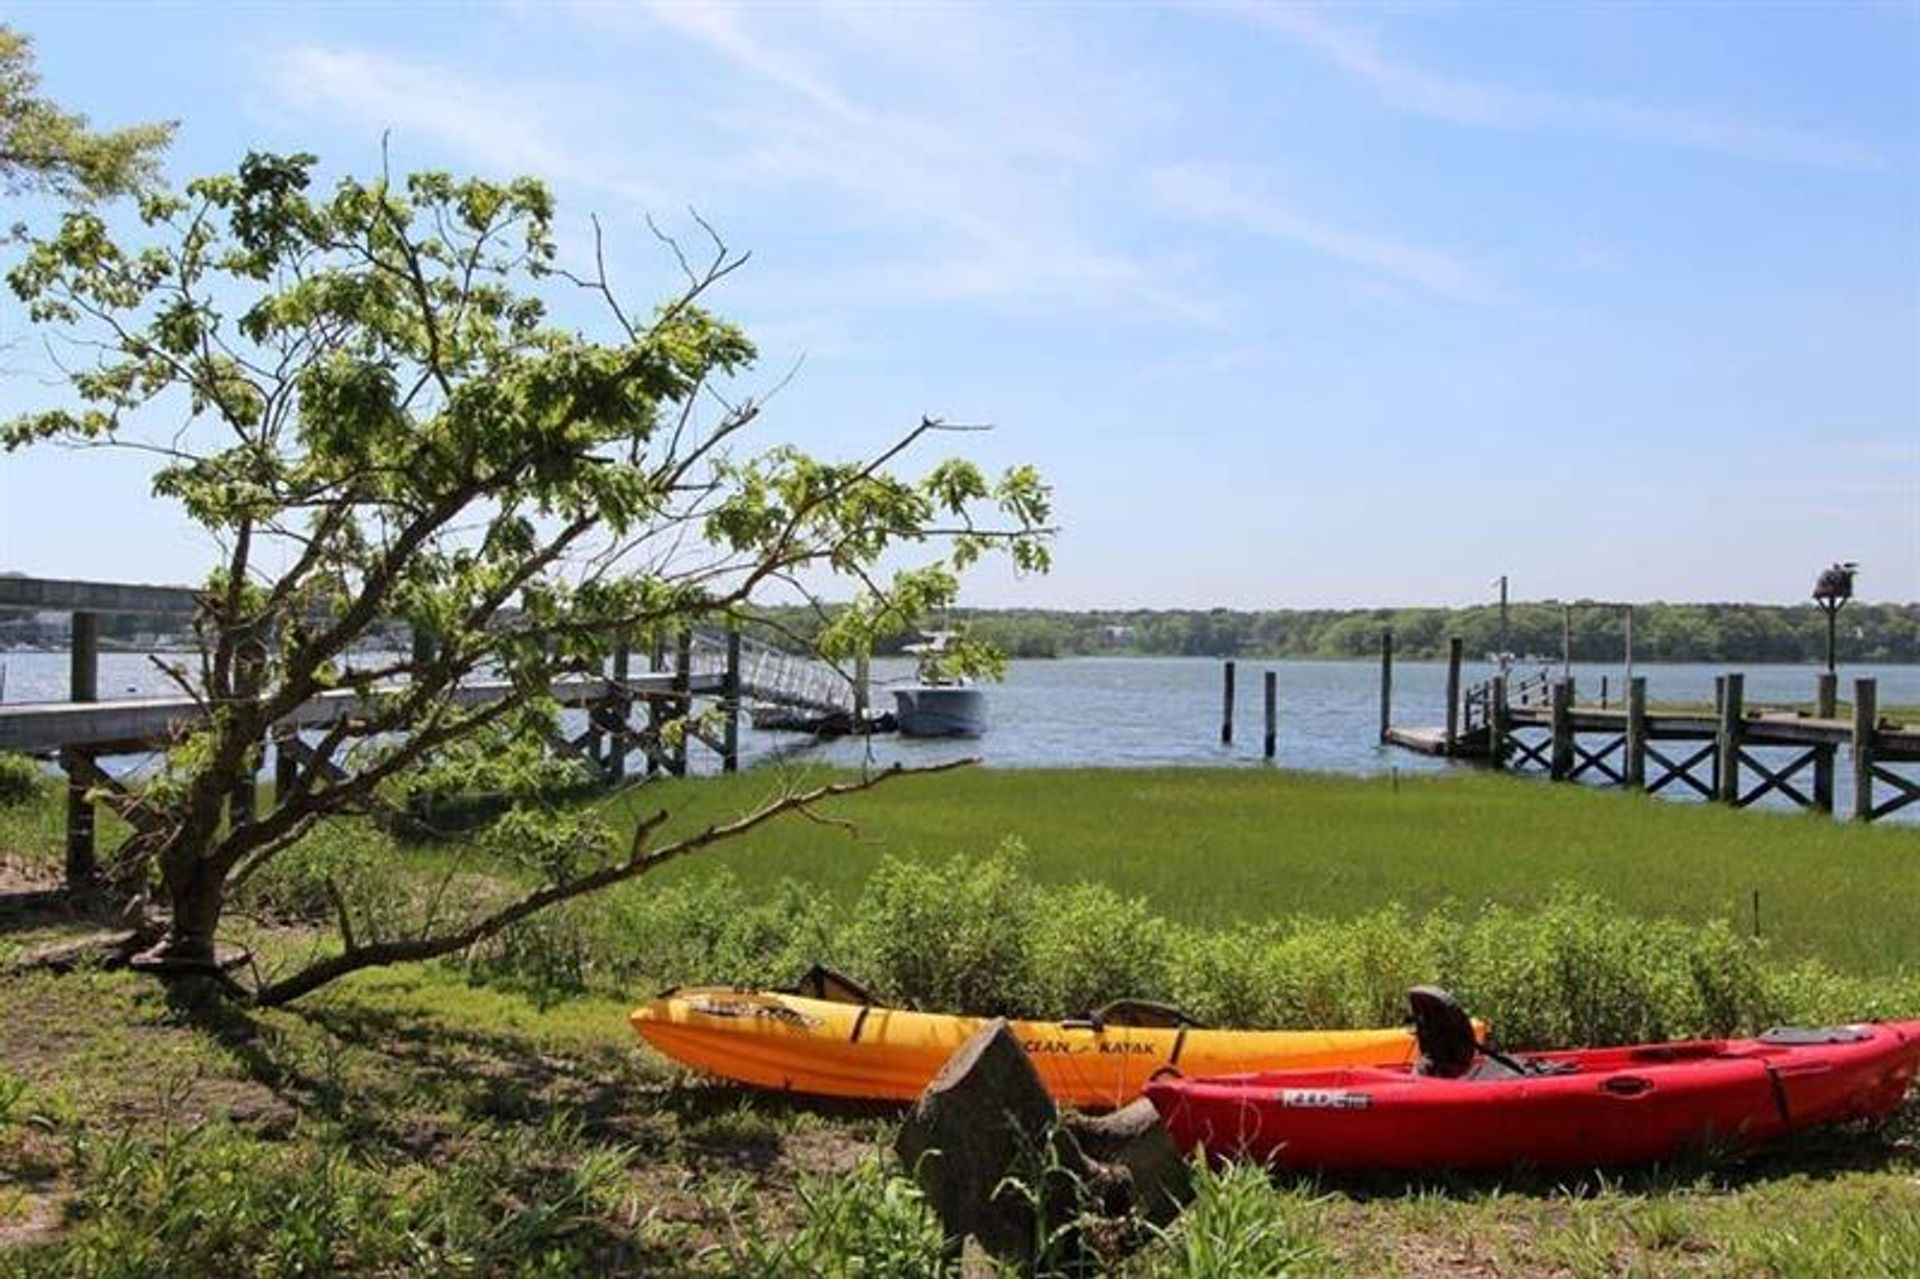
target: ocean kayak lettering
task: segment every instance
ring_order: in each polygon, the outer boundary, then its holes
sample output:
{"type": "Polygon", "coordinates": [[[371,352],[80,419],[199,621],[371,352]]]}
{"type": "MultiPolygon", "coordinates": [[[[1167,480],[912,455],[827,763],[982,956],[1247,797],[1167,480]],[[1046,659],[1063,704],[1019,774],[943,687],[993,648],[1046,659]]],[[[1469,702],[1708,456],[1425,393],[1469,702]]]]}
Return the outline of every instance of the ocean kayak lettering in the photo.
{"type": "Polygon", "coordinates": [[[1152,1044],[1121,1041],[1116,1042],[1052,1040],[1029,1040],[1022,1043],[1023,1049],[1030,1055],[1081,1055],[1088,1054],[1153,1056],[1158,1052],[1152,1044]]]}
{"type": "Polygon", "coordinates": [[[688,1000],[687,1006],[689,1011],[715,1017],[777,1020],[809,1029],[820,1026],[821,1020],[781,1005],[748,1001],[688,1000]]]}
{"type": "Polygon", "coordinates": [[[1281,1089],[1279,1095],[1280,1105],[1285,1108],[1324,1109],[1346,1109],[1357,1110],[1370,1108],[1371,1097],[1364,1093],[1325,1089],[1281,1089]]]}

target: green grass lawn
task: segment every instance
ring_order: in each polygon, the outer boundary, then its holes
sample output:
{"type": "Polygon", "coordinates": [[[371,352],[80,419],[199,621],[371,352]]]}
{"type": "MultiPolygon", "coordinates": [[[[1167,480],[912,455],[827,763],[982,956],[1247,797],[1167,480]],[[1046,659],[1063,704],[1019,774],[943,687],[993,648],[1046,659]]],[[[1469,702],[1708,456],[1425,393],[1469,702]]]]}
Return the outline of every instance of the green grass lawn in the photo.
{"type": "MultiPolygon", "coordinates": [[[[634,1047],[624,999],[599,992],[542,1001],[451,961],[359,975],[284,1010],[243,1010],[125,973],[0,975],[13,1027],[0,1041],[0,1276],[240,1273],[657,1273],[696,1276],[936,1273],[937,1239],[885,1156],[895,1119],[694,1081],[634,1047]]],[[[666,868],[668,881],[730,870],[748,891],[786,876],[850,902],[884,856],[982,856],[1010,836],[1028,846],[1024,875],[1047,885],[1096,880],[1147,899],[1152,912],[1201,926],[1295,914],[1350,918],[1384,907],[1540,903],[1565,884],[1601,895],[1632,916],[1749,920],[1751,890],[1761,890],[1762,927],[1783,957],[1815,956],[1874,980],[1920,966],[1920,831],[1723,809],[1480,775],[1375,781],[1247,770],[969,771],[895,781],[832,806],[824,823],[791,816],[731,847],[666,868]]],[[[1139,1279],[1245,1274],[1421,1276],[1448,1269],[1509,1275],[1886,1276],[1920,1273],[1920,1120],[1913,1106],[1888,1134],[1831,1133],[1734,1165],[1597,1178],[1273,1183],[1251,1168],[1213,1182],[1177,1227],[1123,1270],[1139,1279]]],[[[675,814],[667,839],[827,775],[772,768],[733,778],[649,785],[606,802],[616,821],[664,806],[675,814]]],[[[59,797],[0,812],[0,854],[44,868],[59,865],[59,797]]],[[[0,955],[86,926],[54,909],[7,924],[0,955]]],[[[396,871],[426,872],[448,849],[394,849],[396,871]]]]}
{"type": "MultiPolygon", "coordinates": [[[[724,865],[749,884],[790,876],[847,901],[885,854],[941,859],[955,853],[982,853],[1014,837],[1029,849],[1028,873],[1045,883],[1096,880],[1147,899],[1156,914],[1208,925],[1292,914],[1348,917],[1398,901],[1416,913],[1449,901],[1469,910],[1487,902],[1531,905],[1565,884],[1598,893],[1635,915],[1752,923],[1753,892],[1760,893],[1760,928],[1782,955],[1816,957],[1866,975],[1920,967],[1920,830],[1887,824],[1865,827],[1810,815],[1743,811],[1485,775],[1367,779],[1247,770],[979,770],[901,779],[830,807],[858,831],[792,818],[662,874],[695,876],[724,865]]],[[[789,770],[643,788],[614,802],[617,816],[668,808],[679,830],[717,819],[786,785],[820,781],[820,776],[789,770]]]]}

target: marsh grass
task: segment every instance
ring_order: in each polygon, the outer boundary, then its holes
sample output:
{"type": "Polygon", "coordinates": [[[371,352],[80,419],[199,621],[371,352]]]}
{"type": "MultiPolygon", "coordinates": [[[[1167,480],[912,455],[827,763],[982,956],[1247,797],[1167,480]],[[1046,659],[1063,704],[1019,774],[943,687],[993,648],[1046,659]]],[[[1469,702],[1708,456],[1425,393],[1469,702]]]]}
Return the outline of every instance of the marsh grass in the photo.
{"type": "MultiPolygon", "coordinates": [[[[1863,826],[1804,813],[1761,812],[1475,774],[1373,779],[1252,770],[979,770],[896,784],[831,806],[830,814],[854,823],[858,831],[801,822],[775,827],[663,873],[664,883],[727,871],[752,889],[792,878],[844,908],[859,897],[884,856],[938,863],[955,854],[974,857],[1014,837],[1030,851],[1025,871],[1039,884],[1101,883],[1178,923],[1221,927],[1297,916],[1354,917],[1397,903],[1416,916],[1447,902],[1470,911],[1492,903],[1517,908],[1541,903],[1563,885],[1596,894],[1628,915],[1698,922],[1724,918],[1751,932],[1757,890],[1760,930],[1784,956],[1819,958],[1840,969],[1869,975],[1920,967],[1920,828],[1889,823],[1863,826]]],[[[623,814],[667,808],[687,827],[702,824],[769,791],[775,774],[748,773],[734,779],[645,788],[614,803],[623,814]]]]}

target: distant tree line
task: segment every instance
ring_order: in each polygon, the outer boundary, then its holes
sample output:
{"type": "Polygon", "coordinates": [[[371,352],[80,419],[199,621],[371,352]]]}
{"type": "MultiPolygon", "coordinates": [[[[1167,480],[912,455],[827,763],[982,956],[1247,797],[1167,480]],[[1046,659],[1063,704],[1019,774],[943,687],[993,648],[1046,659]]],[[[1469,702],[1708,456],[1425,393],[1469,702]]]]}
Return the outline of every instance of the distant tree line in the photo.
{"type": "MultiPolygon", "coordinates": [[[[1125,653],[1164,655],[1339,659],[1375,655],[1383,628],[1394,631],[1396,654],[1411,658],[1444,658],[1449,636],[1459,635],[1470,659],[1501,650],[1499,609],[1490,605],[1456,609],[1415,608],[1275,610],[1120,610],[1075,612],[1040,610],[952,610],[951,624],[993,643],[1013,658],[1125,653]]],[[[1826,618],[1811,604],[1789,606],[1735,603],[1652,603],[1633,606],[1634,655],[1637,662],[1735,661],[1793,663],[1825,660],[1826,618]]],[[[1854,602],[1840,614],[1838,651],[1843,662],[1920,663],[1920,603],[1886,604],[1854,602]]],[[[1572,605],[1572,657],[1584,661],[1618,661],[1624,650],[1624,607],[1582,600],[1572,605]]],[[[1552,600],[1510,605],[1506,649],[1517,654],[1561,655],[1564,605],[1552,600]]],[[[821,623],[815,617],[796,609],[770,611],[780,627],[802,638],[821,623]]],[[[901,634],[875,651],[895,651],[912,637],[901,634]]]]}

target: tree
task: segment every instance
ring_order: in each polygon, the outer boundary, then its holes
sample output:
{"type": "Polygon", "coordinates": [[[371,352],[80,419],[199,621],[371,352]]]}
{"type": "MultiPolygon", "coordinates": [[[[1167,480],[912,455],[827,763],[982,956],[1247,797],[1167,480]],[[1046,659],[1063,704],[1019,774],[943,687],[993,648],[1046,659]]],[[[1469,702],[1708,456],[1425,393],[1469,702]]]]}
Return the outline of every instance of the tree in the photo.
{"type": "Polygon", "coordinates": [[[105,133],[92,131],[86,116],[67,111],[39,94],[39,77],[34,67],[31,38],[0,24],[0,181],[8,195],[43,193],[67,199],[101,199],[133,193],[151,186],[158,175],[158,153],[168,145],[176,128],[173,123],[143,124],[105,133]]]}
{"type": "MultiPolygon", "coordinates": [[[[871,458],[834,464],[784,445],[750,456],[735,451],[761,406],[728,390],[755,355],[746,335],[705,308],[702,297],[745,261],[717,238],[697,264],[678,251],[685,287],[642,319],[619,300],[600,261],[586,274],[557,266],[549,192],[529,178],[502,185],[421,172],[401,182],[341,180],[328,195],[312,194],[312,156],[250,155],[235,172],[141,199],[141,219],[155,243],[124,248],[94,212],[76,209],[9,276],[35,321],[64,328],[97,354],[69,378],[77,404],[20,416],[0,429],[9,450],[42,442],[143,451],[158,461],[153,486],[217,539],[221,562],[204,589],[201,669],[168,668],[205,714],[138,797],[149,829],[117,854],[122,879],[155,866],[172,918],[149,965],[208,966],[230,886],[257,873],[326,818],[378,800],[464,750],[469,768],[517,757],[497,743],[538,740],[554,718],[554,680],[602,669],[617,634],[656,633],[738,613],[760,589],[825,572],[854,580],[860,592],[818,635],[822,652],[840,658],[955,598],[959,573],[992,551],[1031,571],[1047,567],[1048,490],[1030,466],[991,479],[967,460],[945,459],[911,482],[888,470],[914,447],[955,428],[928,418],[871,458]],[[346,689],[361,710],[326,729],[298,781],[251,823],[223,823],[225,797],[255,771],[272,725],[316,694],[346,689]],[[395,616],[435,640],[412,654],[354,665],[347,650],[395,616]],[[550,319],[555,293],[590,302],[612,337],[600,342],[550,319]],[[483,673],[508,691],[474,706],[457,693],[483,673]],[[934,541],[941,555],[884,575],[901,549],[934,541]]],[[[360,966],[450,953],[550,905],[627,878],[827,793],[789,797],[691,840],[649,851],[650,821],[621,841],[586,819],[519,823],[513,844],[544,876],[537,892],[488,903],[419,936],[368,943],[343,921],[344,950],[255,993],[274,1004],[360,966]]]]}

